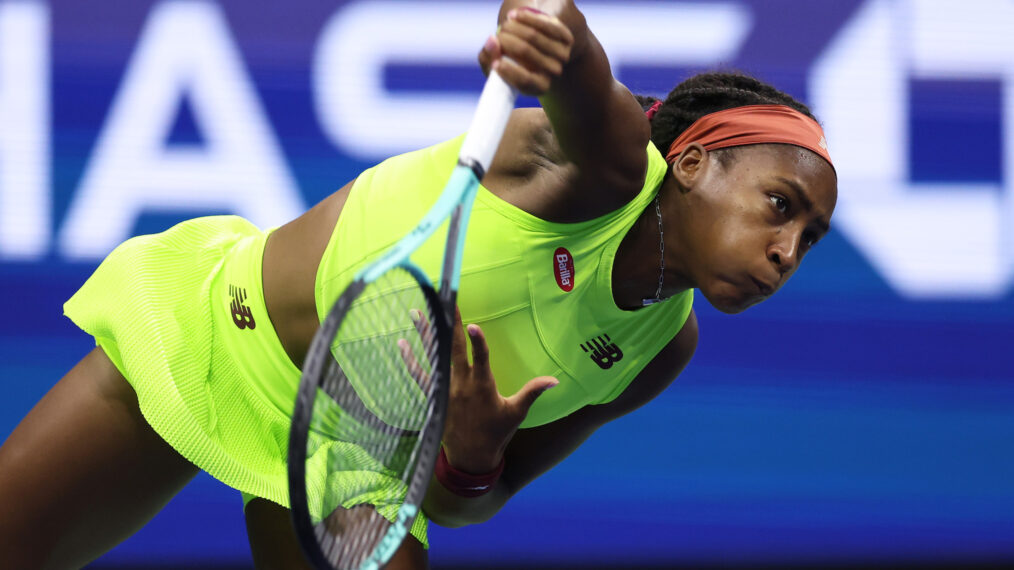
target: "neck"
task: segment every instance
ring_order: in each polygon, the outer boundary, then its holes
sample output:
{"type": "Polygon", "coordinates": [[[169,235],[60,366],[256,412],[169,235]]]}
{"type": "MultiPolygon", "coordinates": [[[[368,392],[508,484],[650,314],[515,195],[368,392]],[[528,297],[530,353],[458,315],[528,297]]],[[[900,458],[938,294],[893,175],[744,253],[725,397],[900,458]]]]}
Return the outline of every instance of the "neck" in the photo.
{"type": "Polygon", "coordinates": [[[651,201],[628,231],[617,251],[613,266],[612,278],[614,302],[623,310],[633,310],[643,307],[645,299],[654,299],[658,291],[660,273],[662,273],[662,288],[659,297],[663,300],[693,287],[684,276],[680,254],[678,226],[675,222],[678,205],[665,197],[673,195],[663,183],[659,205],[662,219],[661,236],[665,244],[664,273],[660,272],[663,264],[660,242],[659,220],[655,200],[651,201]]]}

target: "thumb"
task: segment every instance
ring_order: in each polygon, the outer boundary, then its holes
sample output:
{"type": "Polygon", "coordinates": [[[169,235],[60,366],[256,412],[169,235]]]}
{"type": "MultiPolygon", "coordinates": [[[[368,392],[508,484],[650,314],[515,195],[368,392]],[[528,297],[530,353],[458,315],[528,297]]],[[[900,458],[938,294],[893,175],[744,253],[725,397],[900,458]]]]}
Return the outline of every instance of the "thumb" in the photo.
{"type": "Polygon", "coordinates": [[[545,391],[559,384],[559,380],[553,377],[547,376],[541,376],[531,380],[516,393],[507,400],[510,406],[520,415],[522,419],[526,416],[530,408],[538,397],[542,395],[545,391]]]}

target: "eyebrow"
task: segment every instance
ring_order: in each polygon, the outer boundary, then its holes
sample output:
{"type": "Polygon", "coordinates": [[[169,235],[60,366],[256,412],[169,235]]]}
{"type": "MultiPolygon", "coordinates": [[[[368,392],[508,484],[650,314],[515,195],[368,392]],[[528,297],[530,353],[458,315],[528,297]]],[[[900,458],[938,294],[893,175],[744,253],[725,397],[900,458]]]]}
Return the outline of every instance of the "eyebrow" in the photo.
{"type": "MultiPolygon", "coordinates": [[[[812,201],[802,188],[796,181],[782,177],[778,177],[775,179],[790,188],[802,204],[806,211],[814,211],[814,205],[812,201]]],[[[816,219],[815,222],[825,234],[829,232],[830,228],[830,224],[821,219],[816,219]]]]}

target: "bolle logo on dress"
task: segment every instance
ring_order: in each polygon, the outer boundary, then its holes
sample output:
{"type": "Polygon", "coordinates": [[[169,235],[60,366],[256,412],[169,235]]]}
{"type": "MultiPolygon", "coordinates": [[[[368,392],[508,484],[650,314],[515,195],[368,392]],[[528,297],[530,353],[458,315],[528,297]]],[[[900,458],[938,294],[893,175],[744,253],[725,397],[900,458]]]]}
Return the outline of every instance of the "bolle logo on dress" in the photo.
{"type": "Polygon", "coordinates": [[[554,272],[558,286],[565,292],[570,292],[574,287],[575,270],[573,257],[567,249],[560,247],[555,251],[553,260],[554,272]]]}

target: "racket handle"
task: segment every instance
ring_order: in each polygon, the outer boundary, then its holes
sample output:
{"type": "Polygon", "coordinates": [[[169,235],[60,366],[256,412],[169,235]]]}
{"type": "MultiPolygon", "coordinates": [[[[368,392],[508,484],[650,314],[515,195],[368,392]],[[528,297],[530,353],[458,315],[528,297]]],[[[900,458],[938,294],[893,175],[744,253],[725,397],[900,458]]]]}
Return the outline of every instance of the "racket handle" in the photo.
{"type": "Polygon", "coordinates": [[[459,154],[459,162],[474,168],[475,164],[482,168],[478,178],[488,169],[504,131],[518,94],[517,90],[506,83],[495,70],[491,70],[484,87],[471,123],[459,154]]]}

